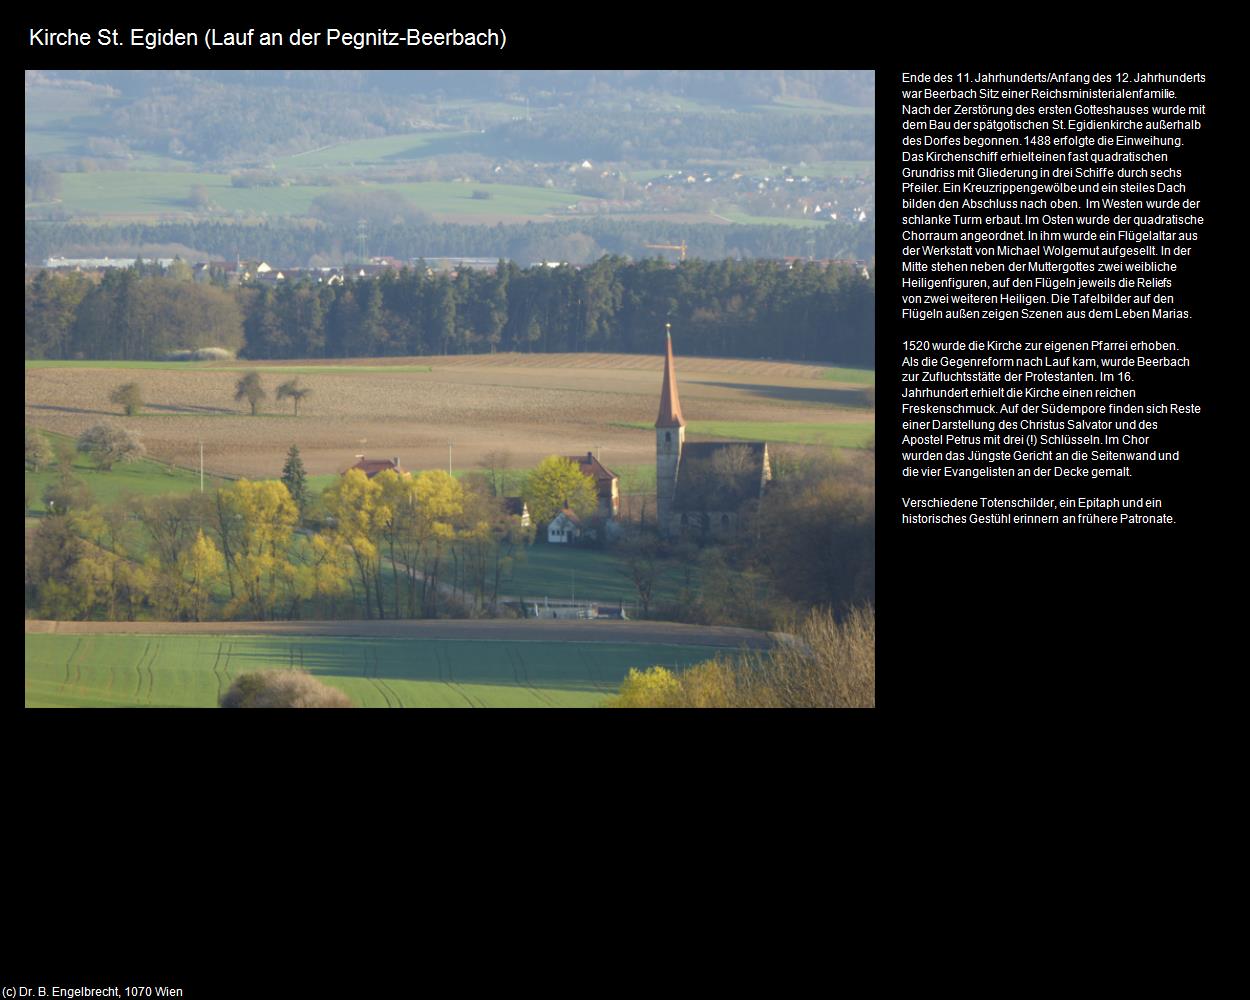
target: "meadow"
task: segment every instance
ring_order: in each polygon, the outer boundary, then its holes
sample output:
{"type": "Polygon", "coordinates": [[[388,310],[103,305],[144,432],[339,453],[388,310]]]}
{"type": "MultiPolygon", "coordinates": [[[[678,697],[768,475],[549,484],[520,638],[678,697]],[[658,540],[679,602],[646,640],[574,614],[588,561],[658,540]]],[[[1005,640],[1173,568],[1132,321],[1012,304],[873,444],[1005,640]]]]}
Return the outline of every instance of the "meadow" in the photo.
{"type": "Polygon", "coordinates": [[[673,668],[686,667],[725,650],[712,646],[603,642],[429,640],[354,636],[156,635],[25,635],[25,707],[164,707],[214,708],[237,674],[259,670],[300,668],[346,693],[357,707],[462,707],[547,708],[593,707],[615,692],[630,668],[661,664],[673,668]]]}
{"type": "MultiPolygon", "coordinates": [[[[100,505],[111,506],[130,496],[145,497],[195,492],[201,488],[199,471],[146,459],[137,462],[117,465],[109,472],[102,472],[84,455],[74,453],[71,469],[100,505]]],[[[60,477],[60,471],[54,464],[35,472],[28,468],[24,470],[26,517],[42,514],[45,506],[41,498],[44,489],[60,477]]],[[[226,484],[227,480],[206,474],[203,483],[205,491],[213,491],[226,484]]],[[[52,447],[73,448],[72,440],[62,435],[48,434],[52,447]]]]}
{"type": "MultiPolygon", "coordinates": [[[[192,187],[200,187],[210,203],[222,212],[274,216],[308,216],[313,200],[336,189],[330,186],[291,183],[283,186],[234,187],[228,174],[164,170],[62,173],[60,208],[74,215],[127,218],[193,212],[189,199],[192,187]]],[[[428,212],[436,218],[466,217],[485,223],[509,219],[541,218],[576,202],[595,199],[565,191],[519,185],[429,181],[381,185],[363,184],[361,188],[401,193],[417,208],[428,212]],[[474,190],[489,191],[490,199],[474,199],[474,190]]]]}

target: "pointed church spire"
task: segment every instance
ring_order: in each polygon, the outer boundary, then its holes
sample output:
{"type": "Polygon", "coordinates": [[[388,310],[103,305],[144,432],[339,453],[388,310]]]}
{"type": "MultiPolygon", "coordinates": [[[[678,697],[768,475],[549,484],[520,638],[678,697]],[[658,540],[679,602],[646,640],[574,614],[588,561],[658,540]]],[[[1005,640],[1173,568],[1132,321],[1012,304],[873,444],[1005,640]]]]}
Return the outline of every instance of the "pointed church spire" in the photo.
{"type": "Polygon", "coordinates": [[[685,426],[678,396],[671,339],[671,324],[666,323],[666,356],[659,413],[655,424],[657,428],[685,426]]]}

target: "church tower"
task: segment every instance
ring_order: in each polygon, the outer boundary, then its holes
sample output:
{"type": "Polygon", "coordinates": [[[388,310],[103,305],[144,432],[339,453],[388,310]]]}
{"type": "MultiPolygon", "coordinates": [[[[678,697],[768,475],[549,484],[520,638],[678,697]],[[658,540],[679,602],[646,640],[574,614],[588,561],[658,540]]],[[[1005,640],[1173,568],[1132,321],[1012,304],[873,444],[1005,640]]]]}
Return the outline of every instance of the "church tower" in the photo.
{"type": "Polygon", "coordinates": [[[657,523],[662,534],[668,532],[685,434],[685,422],[682,415],[676,382],[671,339],[671,324],[666,324],[666,354],[660,406],[656,422],[656,457],[657,523]]]}

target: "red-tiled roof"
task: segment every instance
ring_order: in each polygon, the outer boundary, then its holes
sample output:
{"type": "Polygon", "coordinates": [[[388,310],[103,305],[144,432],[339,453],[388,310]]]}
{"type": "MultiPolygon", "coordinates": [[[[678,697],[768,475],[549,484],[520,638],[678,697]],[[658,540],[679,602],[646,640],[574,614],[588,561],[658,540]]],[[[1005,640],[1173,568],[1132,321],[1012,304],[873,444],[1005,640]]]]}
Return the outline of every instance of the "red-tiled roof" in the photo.
{"type": "Polygon", "coordinates": [[[593,478],[600,483],[618,478],[616,474],[602,464],[592,453],[588,452],[584,455],[564,456],[570,461],[577,463],[582,474],[593,478]]]}
{"type": "Polygon", "coordinates": [[[399,462],[387,459],[362,459],[350,468],[357,469],[364,472],[368,479],[380,473],[387,470],[399,471],[399,462]]]}

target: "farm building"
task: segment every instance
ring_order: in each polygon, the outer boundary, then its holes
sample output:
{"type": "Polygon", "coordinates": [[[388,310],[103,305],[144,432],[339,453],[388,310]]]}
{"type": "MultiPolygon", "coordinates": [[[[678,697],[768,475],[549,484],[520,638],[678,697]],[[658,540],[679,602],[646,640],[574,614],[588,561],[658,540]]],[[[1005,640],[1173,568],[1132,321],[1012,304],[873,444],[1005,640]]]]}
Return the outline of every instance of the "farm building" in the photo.
{"type": "Polygon", "coordinates": [[[357,457],[358,461],[347,470],[355,469],[364,472],[367,478],[371,479],[381,472],[390,470],[404,476],[411,475],[400,468],[400,462],[398,456],[391,459],[367,459],[362,455],[357,457]]]}
{"type": "Polygon", "coordinates": [[[547,530],[547,539],[550,544],[570,544],[578,540],[582,534],[582,520],[571,510],[566,508],[560,512],[549,522],[547,530]]]}
{"type": "Polygon", "coordinates": [[[568,460],[578,464],[580,472],[595,482],[599,501],[595,516],[605,520],[615,517],[619,514],[620,504],[619,477],[600,462],[590,451],[584,455],[566,456],[568,460]]]}
{"type": "Polygon", "coordinates": [[[728,534],[736,531],[744,510],[762,496],[771,475],[767,443],[755,441],[732,441],[687,443],[685,439],[686,423],[681,411],[670,334],[666,342],[666,354],[659,413],[655,424],[656,445],[657,521],[662,534],[728,534]]]}

